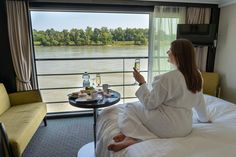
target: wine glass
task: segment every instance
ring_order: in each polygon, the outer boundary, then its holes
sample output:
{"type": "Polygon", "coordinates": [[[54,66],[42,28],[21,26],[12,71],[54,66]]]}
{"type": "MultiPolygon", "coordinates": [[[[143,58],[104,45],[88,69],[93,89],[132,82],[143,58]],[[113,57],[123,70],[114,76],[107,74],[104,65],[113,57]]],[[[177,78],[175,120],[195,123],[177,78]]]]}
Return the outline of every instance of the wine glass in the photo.
{"type": "Polygon", "coordinates": [[[92,87],[95,88],[96,86],[95,82],[96,78],[91,78],[92,82],[92,87]]]}
{"type": "Polygon", "coordinates": [[[96,82],[98,88],[101,84],[101,78],[100,74],[96,74],[96,82]]]}
{"type": "Polygon", "coordinates": [[[135,59],[134,67],[139,73],[140,69],[140,59],[135,59]]]}
{"type": "MultiPolygon", "coordinates": [[[[135,59],[134,67],[139,73],[140,71],[140,59],[138,57],[137,59],[135,59]]],[[[134,84],[138,84],[138,82],[136,80],[134,84]]]]}

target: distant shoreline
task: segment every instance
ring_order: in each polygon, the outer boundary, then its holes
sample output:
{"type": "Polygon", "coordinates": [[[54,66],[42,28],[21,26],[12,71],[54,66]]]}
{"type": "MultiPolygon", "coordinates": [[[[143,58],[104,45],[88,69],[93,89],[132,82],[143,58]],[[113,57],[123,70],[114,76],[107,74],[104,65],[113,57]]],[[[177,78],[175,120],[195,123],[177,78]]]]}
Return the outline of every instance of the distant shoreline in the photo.
{"type": "Polygon", "coordinates": [[[135,44],[135,42],[133,41],[115,41],[111,44],[106,44],[108,45],[101,44],[97,44],[81,45],[56,45],[58,46],[52,45],[46,45],[48,46],[39,45],[36,43],[34,43],[34,46],[37,47],[82,47],[97,46],[102,46],[106,47],[113,46],[147,46],[148,44],[149,43],[145,44],[137,44],[139,45],[135,44]]]}

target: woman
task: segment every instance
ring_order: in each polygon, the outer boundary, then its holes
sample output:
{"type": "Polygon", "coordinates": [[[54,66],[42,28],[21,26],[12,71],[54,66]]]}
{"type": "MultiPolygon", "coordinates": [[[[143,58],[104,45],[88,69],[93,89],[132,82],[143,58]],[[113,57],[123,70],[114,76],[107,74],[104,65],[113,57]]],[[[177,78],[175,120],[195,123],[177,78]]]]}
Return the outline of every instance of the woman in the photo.
{"type": "Polygon", "coordinates": [[[172,42],[171,45],[170,50],[168,50],[168,61],[176,67],[177,69],[155,77],[153,82],[151,92],[147,87],[146,81],[143,76],[134,68],[133,74],[134,78],[140,85],[139,89],[135,93],[140,102],[126,104],[125,111],[118,116],[118,122],[120,130],[120,133],[113,138],[114,142],[108,145],[108,150],[114,151],[118,151],[140,141],[155,138],[162,138],[183,137],[191,133],[192,127],[192,108],[194,107],[197,112],[199,121],[202,122],[210,122],[207,113],[202,91],[203,80],[195,62],[195,54],[193,46],[191,42],[185,39],[179,39],[172,42]]]}

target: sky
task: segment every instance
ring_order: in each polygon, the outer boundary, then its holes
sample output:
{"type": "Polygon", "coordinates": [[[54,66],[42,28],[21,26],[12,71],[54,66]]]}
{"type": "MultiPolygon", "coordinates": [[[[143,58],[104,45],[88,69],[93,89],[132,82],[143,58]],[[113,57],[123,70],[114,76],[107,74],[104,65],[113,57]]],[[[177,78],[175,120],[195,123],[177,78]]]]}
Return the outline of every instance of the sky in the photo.
{"type": "Polygon", "coordinates": [[[31,15],[32,25],[33,29],[40,30],[44,30],[48,29],[53,28],[54,30],[61,31],[64,29],[68,29],[69,30],[73,28],[82,29],[86,29],[87,26],[94,28],[98,28],[105,27],[112,29],[120,27],[124,29],[129,28],[148,28],[149,26],[149,15],[147,14],[138,14],[116,13],[97,13],[75,12],[55,12],[35,11],[31,11],[31,15]]]}

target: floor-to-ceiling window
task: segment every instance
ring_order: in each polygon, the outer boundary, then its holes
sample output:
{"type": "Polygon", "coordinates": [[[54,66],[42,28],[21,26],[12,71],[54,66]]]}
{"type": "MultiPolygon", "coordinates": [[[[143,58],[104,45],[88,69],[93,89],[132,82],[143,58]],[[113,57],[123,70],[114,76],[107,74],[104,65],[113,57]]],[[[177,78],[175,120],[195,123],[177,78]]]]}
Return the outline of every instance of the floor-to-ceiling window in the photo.
{"type": "Polygon", "coordinates": [[[134,65],[135,59],[140,59],[141,67],[141,72],[147,79],[148,65],[148,56],[149,14],[145,13],[120,13],[86,12],[32,11],[31,15],[36,68],[38,86],[41,91],[43,99],[48,104],[48,112],[68,112],[82,110],[71,106],[67,100],[67,95],[72,92],[78,91],[82,88],[82,74],[87,71],[90,75],[90,80],[91,84],[100,88],[97,84],[95,78],[98,73],[101,77],[101,83],[109,84],[110,88],[120,92],[122,98],[120,103],[123,103],[136,100],[135,96],[135,92],[138,87],[132,76],[132,69],[134,65]]]}

